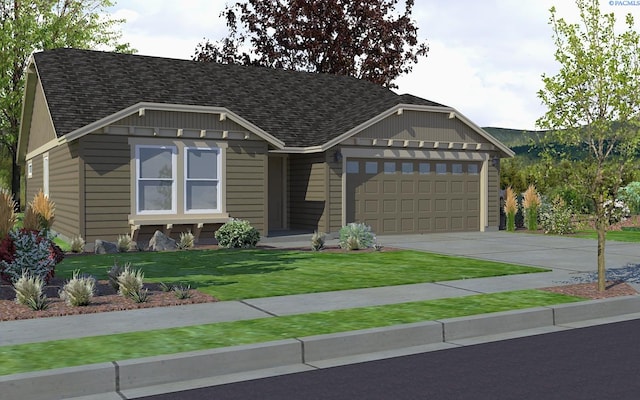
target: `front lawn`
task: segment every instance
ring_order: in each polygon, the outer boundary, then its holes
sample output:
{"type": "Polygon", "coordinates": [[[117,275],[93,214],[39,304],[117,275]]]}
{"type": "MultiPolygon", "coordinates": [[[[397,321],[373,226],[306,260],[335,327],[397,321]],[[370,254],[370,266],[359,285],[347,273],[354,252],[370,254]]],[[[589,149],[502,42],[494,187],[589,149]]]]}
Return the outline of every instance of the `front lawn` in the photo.
{"type": "MultiPolygon", "coordinates": [[[[640,242],[640,231],[626,231],[608,231],[606,234],[606,240],[625,242],[640,242]]],[[[597,239],[597,232],[594,230],[587,230],[583,231],[575,232],[575,237],[593,239],[597,239]]]]}
{"type": "Polygon", "coordinates": [[[580,298],[535,290],[516,291],[397,304],[276,317],[137,332],[7,346],[0,347],[0,375],[74,366],[216,348],[294,338],[424,321],[543,306],[580,301],[580,298]]]}
{"type": "Polygon", "coordinates": [[[544,269],[414,251],[353,252],[341,253],[264,249],[246,250],[201,250],[166,252],[140,252],[112,255],[92,255],[68,257],[56,267],[58,276],[69,279],[76,268],[99,279],[107,279],[107,271],[116,259],[119,264],[130,262],[134,268],[143,268],[146,281],[188,285],[221,300],[231,300],[387,286],[538,272],[546,271],[544,269]]]}

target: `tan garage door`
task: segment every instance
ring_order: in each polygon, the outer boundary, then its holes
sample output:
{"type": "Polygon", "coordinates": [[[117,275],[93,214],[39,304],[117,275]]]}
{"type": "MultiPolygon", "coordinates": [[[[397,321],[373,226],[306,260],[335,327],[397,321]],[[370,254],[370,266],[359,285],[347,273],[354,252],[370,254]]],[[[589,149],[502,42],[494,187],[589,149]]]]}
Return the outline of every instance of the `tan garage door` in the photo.
{"type": "Polygon", "coordinates": [[[439,161],[396,161],[369,159],[349,159],[346,166],[347,180],[346,212],[347,222],[363,222],[370,226],[376,234],[416,233],[462,231],[480,231],[480,164],[476,162],[439,161]]]}

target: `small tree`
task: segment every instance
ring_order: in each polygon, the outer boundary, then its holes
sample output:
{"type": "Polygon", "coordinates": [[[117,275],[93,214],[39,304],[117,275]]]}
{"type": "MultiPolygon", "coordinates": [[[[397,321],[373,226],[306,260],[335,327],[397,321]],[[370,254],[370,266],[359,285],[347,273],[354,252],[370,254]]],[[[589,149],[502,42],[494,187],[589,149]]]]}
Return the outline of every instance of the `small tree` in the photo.
{"type": "Polygon", "coordinates": [[[605,260],[605,236],[609,223],[605,203],[614,198],[628,169],[633,167],[633,162],[640,149],[640,56],[640,42],[631,13],[626,16],[626,30],[618,35],[615,30],[615,14],[601,14],[599,0],[576,0],[580,15],[580,24],[570,24],[556,17],[556,10],[552,6],[550,22],[556,47],[555,57],[560,65],[560,70],[556,76],[543,75],[544,88],[537,93],[548,110],[537,122],[539,127],[552,130],[545,136],[553,140],[553,145],[548,145],[545,151],[557,160],[570,160],[573,168],[566,174],[566,179],[576,190],[588,195],[593,203],[598,240],[597,251],[598,277],[598,289],[604,292],[606,279],[605,260]]]}

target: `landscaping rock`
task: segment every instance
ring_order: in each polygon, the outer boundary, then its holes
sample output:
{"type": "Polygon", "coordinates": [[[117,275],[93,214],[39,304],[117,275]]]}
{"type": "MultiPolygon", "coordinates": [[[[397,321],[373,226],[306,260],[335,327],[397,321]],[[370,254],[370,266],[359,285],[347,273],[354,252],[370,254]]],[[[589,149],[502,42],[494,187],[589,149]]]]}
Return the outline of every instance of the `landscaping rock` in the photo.
{"type": "Polygon", "coordinates": [[[159,230],[156,230],[153,236],[149,241],[148,250],[153,251],[177,250],[177,244],[175,240],[167,236],[159,230]]]}
{"type": "Polygon", "coordinates": [[[113,254],[118,253],[117,245],[115,243],[102,240],[98,239],[95,241],[94,250],[95,254],[113,254]]]}

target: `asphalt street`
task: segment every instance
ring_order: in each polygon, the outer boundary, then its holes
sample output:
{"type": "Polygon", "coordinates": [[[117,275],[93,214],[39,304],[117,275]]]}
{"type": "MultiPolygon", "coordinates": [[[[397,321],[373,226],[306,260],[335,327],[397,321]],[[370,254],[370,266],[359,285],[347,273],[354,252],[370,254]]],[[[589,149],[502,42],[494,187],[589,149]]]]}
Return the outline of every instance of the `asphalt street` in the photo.
{"type": "Polygon", "coordinates": [[[640,398],[640,320],[629,321],[458,348],[332,368],[146,397],[149,400],[249,399],[274,400],[302,399],[343,400],[365,399],[369,400],[458,399],[483,400],[514,399],[599,399],[634,400],[640,398]]]}

